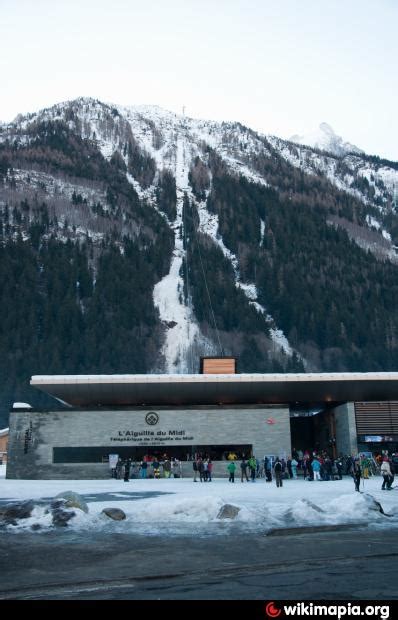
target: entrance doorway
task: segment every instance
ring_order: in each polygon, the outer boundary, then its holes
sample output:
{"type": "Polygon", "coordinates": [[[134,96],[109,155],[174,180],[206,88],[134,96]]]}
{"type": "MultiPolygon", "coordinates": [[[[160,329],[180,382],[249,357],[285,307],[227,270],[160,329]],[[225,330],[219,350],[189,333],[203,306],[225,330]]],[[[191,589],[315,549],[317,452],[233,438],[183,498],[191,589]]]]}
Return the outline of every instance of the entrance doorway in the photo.
{"type": "Polygon", "coordinates": [[[330,457],[335,458],[338,456],[336,442],[336,425],[334,412],[329,408],[327,408],[323,405],[318,407],[314,406],[302,407],[291,407],[290,412],[291,438],[292,451],[302,450],[304,453],[307,449],[311,453],[314,451],[319,452],[326,451],[330,457]]]}

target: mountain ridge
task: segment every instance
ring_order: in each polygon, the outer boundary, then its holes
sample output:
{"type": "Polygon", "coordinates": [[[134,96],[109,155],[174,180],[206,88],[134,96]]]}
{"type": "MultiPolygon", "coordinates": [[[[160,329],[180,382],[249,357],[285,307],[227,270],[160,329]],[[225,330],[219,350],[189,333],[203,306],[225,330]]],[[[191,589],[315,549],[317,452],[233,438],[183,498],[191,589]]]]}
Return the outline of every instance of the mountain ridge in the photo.
{"type": "Polygon", "coordinates": [[[331,126],[325,122],[321,122],[316,130],[303,136],[295,135],[290,138],[290,141],[326,151],[338,156],[354,153],[359,155],[364,154],[364,151],[356,146],[346,141],[344,141],[342,137],[336,134],[331,126]]]}
{"type": "Polygon", "coordinates": [[[4,312],[20,302],[15,289],[9,286],[10,274],[24,291],[26,273],[34,283],[28,331],[23,330],[24,309],[20,307],[20,318],[13,323],[3,317],[3,352],[18,380],[11,385],[5,364],[0,371],[8,390],[2,401],[26,400],[28,374],[76,372],[194,372],[200,354],[237,354],[242,370],[263,371],[379,369],[396,367],[395,277],[398,261],[398,223],[393,207],[393,189],[398,180],[398,165],[359,153],[337,155],[256,132],[237,122],[221,123],[190,118],[150,106],[120,106],[85,97],[55,105],[0,126],[0,229],[5,268],[4,312]],[[43,307],[50,301],[60,307],[67,304],[74,319],[64,318],[71,331],[66,335],[58,322],[59,335],[42,322],[43,307]],[[54,283],[49,254],[59,258],[58,275],[69,282],[67,298],[54,283]],[[23,332],[29,361],[24,366],[9,333],[23,332]],[[110,336],[105,339],[110,352],[108,362],[95,315],[102,316],[110,336]],[[82,348],[75,346],[66,361],[61,348],[72,337],[80,339],[82,348]],[[369,312],[359,310],[368,303],[370,282],[380,297],[372,298],[369,312]],[[13,259],[18,248],[20,259],[25,275],[14,270],[13,259]],[[74,263],[80,274],[73,285],[68,265],[74,263]],[[351,296],[352,300],[345,307],[340,295],[351,296]],[[135,297],[140,311],[129,309],[135,297]],[[50,341],[58,353],[49,352],[50,341]],[[28,262],[37,265],[32,273],[28,262]]]}

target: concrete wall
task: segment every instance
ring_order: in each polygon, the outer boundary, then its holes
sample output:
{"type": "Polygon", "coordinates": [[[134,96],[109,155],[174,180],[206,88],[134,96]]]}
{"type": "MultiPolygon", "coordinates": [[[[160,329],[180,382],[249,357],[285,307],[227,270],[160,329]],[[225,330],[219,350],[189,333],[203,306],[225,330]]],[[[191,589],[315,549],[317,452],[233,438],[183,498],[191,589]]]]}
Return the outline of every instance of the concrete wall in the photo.
{"type": "Polygon", "coordinates": [[[337,456],[341,453],[345,455],[357,454],[358,449],[357,440],[357,435],[354,403],[350,402],[339,406],[334,409],[336,429],[336,442],[337,456]]]}
{"type": "Polygon", "coordinates": [[[107,465],[97,464],[53,464],[53,447],[64,447],[113,446],[116,453],[118,446],[150,447],[194,445],[228,445],[247,444],[252,445],[254,454],[261,459],[266,453],[284,456],[290,454],[291,446],[289,410],[287,406],[222,407],[158,408],[154,409],[144,408],[124,409],[72,410],[52,412],[14,411],[10,413],[10,433],[7,478],[42,479],[86,479],[107,477],[107,465]],[[148,413],[154,411],[159,419],[155,425],[148,424],[148,413]]]}

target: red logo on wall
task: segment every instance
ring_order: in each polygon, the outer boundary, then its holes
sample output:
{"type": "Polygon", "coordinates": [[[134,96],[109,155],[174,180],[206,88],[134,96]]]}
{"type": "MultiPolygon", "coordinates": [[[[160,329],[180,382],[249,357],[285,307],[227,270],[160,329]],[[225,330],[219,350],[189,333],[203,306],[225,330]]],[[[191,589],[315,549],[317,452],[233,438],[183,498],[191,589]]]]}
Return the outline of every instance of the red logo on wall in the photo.
{"type": "Polygon", "coordinates": [[[276,422],[276,420],[275,419],[271,417],[272,418],[268,418],[267,420],[267,424],[275,424],[276,422]]]}

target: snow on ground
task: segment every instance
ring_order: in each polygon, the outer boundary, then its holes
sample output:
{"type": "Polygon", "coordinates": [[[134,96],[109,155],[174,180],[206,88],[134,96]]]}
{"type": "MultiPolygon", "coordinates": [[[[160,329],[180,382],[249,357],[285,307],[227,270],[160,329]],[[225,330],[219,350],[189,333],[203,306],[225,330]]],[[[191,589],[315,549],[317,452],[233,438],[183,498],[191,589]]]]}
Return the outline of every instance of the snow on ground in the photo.
{"type": "Polygon", "coordinates": [[[58,178],[54,175],[32,170],[26,170],[14,168],[13,173],[14,178],[20,188],[28,189],[33,192],[40,190],[52,197],[63,197],[71,201],[73,194],[79,194],[90,203],[100,202],[105,210],[107,210],[107,202],[105,192],[101,189],[99,183],[92,182],[92,188],[89,183],[83,184],[79,183],[77,179],[72,182],[62,178],[58,178]]]}
{"type": "MultiPolygon", "coordinates": [[[[310,482],[301,479],[284,481],[283,488],[278,489],[274,482],[266,483],[264,479],[257,479],[255,483],[236,480],[234,485],[225,478],[214,479],[211,483],[194,483],[192,479],[134,479],[126,483],[122,480],[8,480],[0,477],[0,502],[16,500],[51,498],[63,491],[72,490],[83,495],[89,507],[89,514],[81,512],[70,522],[69,529],[76,531],[97,530],[102,529],[146,535],[214,535],[223,533],[231,527],[240,531],[261,532],[276,528],[357,523],[377,528],[398,527],[398,488],[381,492],[381,478],[377,476],[361,482],[361,493],[355,492],[352,477],[344,477],[342,481],[310,482]],[[234,521],[217,519],[220,508],[227,503],[239,507],[240,511],[234,521]],[[111,506],[121,508],[126,514],[126,520],[119,522],[112,521],[100,513],[102,509],[111,506]],[[380,502],[385,512],[393,516],[388,517],[375,510],[371,497],[380,502]]],[[[51,529],[51,518],[42,506],[37,506],[30,518],[20,520],[18,526],[10,526],[2,532],[25,530],[38,523],[42,526],[40,532],[51,529]]]]}
{"type": "Polygon", "coordinates": [[[218,153],[231,171],[246,178],[249,182],[254,183],[268,187],[269,185],[263,177],[237,159],[236,156],[234,157],[227,155],[223,150],[219,150],[218,153]]]}
{"type": "Polygon", "coordinates": [[[386,240],[391,242],[391,235],[386,230],[382,229],[382,226],[378,220],[377,220],[373,217],[369,215],[366,216],[366,221],[369,227],[376,229],[377,231],[381,230],[382,235],[386,240]]]}
{"type": "Polygon", "coordinates": [[[260,222],[260,244],[259,242],[260,247],[263,245],[265,232],[265,221],[261,219],[260,222]]]}
{"type": "Polygon", "coordinates": [[[394,189],[398,184],[398,171],[387,166],[381,168],[376,164],[370,163],[357,154],[351,153],[342,158],[325,152],[320,153],[297,143],[288,142],[275,136],[267,136],[268,140],[284,159],[297,168],[310,175],[316,175],[320,173],[326,176],[335,187],[357,198],[366,205],[371,204],[384,212],[386,207],[380,207],[376,199],[381,199],[385,206],[391,199],[394,189]],[[360,190],[356,185],[357,177],[362,177],[367,179],[370,187],[374,190],[374,200],[370,199],[369,194],[360,190]]]}

